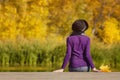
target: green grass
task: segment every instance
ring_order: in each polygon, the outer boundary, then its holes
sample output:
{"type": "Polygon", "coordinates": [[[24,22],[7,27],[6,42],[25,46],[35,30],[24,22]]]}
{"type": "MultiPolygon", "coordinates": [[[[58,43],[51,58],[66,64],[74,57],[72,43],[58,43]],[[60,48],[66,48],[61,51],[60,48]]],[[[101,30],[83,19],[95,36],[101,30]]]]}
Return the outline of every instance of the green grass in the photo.
{"type": "MultiPolygon", "coordinates": [[[[61,66],[62,65],[66,50],[66,46],[65,43],[60,43],[50,40],[49,40],[45,43],[41,43],[40,41],[34,40],[24,40],[20,41],[12,42],[14,41],[8,41],[0,42],[0,71],[52,71],[52,70],[60,68],[61,66]]],[[[95,65],[98,69],[102,64],[108,65],[110,66],[112,71],[120,71],[120,52],[120,44],[115,44],[110,46],[99,43],[92,43],[91,46],[91,54],[95,65]]]]}
{"type": "Polygon", "coordinates": [[[120,53],[119,55],[120,51],[120,44],[119,43],[117,44],[109,45],[105,45],[101,44],[103,45],[97,44],[96,43],[92,45],[91,48],[91,52],[93,59],[94,62],[97,67],[99,68],[102,64],[110,66],[112,71],[120,71],[119,66],[120,68],[120,53]]]}

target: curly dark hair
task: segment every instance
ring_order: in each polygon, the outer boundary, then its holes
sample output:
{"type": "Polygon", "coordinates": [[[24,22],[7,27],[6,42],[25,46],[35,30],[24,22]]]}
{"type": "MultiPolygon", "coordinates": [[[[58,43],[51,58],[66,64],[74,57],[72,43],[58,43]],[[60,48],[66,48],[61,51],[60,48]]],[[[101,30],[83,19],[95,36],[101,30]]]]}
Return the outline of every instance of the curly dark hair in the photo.
{"type": "Polygon", "coordinates": [[[80,19],[78,20],[76,20],[72,25],[72,29],[73,31],[71,35],[80,35],[80,34],[85,32],[88,28],[88,24],[86,20],[80,19]]]}

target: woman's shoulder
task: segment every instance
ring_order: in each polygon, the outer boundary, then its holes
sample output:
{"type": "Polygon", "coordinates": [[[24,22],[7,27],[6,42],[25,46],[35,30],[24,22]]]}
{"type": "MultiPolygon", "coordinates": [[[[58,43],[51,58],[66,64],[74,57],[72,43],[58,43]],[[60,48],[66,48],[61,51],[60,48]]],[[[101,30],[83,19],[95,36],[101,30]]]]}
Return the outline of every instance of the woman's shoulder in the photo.
{"type": "Polygon", "coordinates": [[[68,36],[67,39],[72,39],[79,38],[90,39],[87,35],[75,35],[73,36],[68,36]]]}
{"type": "Polygon", "coordinates": [[[82,37],[86,38],[87,39],[91,39],[86,35],[82,35],[82,37]]]}

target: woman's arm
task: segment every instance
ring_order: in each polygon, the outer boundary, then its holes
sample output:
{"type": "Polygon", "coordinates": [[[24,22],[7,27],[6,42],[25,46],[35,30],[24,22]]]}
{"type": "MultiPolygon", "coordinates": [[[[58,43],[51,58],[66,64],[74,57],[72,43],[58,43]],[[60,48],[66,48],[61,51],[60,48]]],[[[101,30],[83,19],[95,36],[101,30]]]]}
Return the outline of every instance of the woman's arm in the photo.
{"type": "Polygon", "coordinates": [[[85,52],[87,54],[85,54],[87,62],[88,62],[92,70],[92,71],[97,72],[100,70],[96,69],[93,63],[92,58],[90,52],[90,40],[89,38],[86,45],[86,49],[85,52]]]}
{"type": "Polygon", "coordinates": [[[69,38],[67,38],[66,45],[67,45],[66,48],[66,55],[65,55],[63,63],[61,68],[64,69],[65,69],[66,66],[69,61],[69,60],[71,56],[71,50],[72,52],[71,44],[69,38]]]}
{"type": "Polygon", "coordinates": [[[66,41],[66,46],[67,44],[66,49],[66,55],[65,55],[63,63],[61,69],[59,69],[52,72],[63,72],[65,68],[68,63],[71,56],[71,52],[72,48],[71,50],[71,44],[69,38],[69,36],[66,41]]]}

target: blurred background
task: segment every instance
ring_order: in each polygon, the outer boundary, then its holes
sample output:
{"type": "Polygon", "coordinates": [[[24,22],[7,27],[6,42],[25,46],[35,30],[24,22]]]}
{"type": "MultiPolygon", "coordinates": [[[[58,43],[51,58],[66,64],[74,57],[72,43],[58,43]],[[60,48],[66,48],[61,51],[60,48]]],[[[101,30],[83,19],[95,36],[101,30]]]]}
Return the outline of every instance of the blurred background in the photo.
{"type": "MultiPolygon", "coordinates": [[[[85,19],[89,24],[89,28],[86,32],[85,34],[89,36],[91,39],[91,54],[93,58],[93,61],[97,68],[98,68],[102,65],[108,65],[113,72],[116,71],[120,71],[120,10],[120,0],[0,0],[0,71],[52,71],[52,70],[60,68],[62,64],[66,50],[66,37],[70,35],[71,33],[71,26],[73,22],[77,19],[85,19]]],[[[66,70],[67,72],[67,67],[66,70]]]]}

